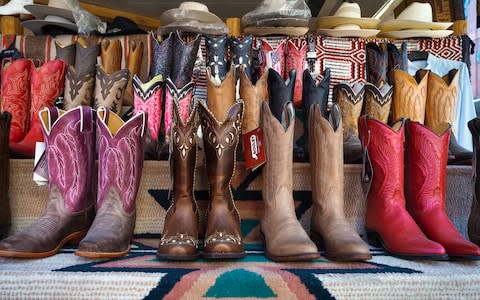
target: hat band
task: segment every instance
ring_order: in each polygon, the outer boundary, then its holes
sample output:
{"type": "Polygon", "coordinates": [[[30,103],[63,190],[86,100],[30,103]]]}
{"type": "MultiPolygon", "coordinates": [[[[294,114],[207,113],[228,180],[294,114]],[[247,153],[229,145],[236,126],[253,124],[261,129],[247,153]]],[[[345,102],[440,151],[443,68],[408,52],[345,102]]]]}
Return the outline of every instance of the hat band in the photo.
{"type": "Polygon", "coordinates": [[[65,18],[59,16],[53,15],[48,15],[43,19],[46,21],[54,22],[63,23],[74,25],[76,25],[76,24],[65,18]]]}
{"type": "Polygon", "coordinates": [[[340,24],[342,25],[335,26],[334,29],[341,30],[358,30],[362,28],[359,25],[355,24],[340,24]]]}

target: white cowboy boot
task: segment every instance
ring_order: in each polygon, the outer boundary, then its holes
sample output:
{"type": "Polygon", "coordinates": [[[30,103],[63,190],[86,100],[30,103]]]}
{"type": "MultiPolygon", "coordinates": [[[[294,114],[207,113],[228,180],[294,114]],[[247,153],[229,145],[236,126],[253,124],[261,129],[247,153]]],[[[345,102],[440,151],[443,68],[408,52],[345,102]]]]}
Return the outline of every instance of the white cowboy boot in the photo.
{"type": "Polygon", "coordinates": [[[30,5],[34,4],[32,0],[11,0],[6,4],[2,6],[0,6],[0,15],[19,15],[21,14],[30,15],[30,12],[25,9],[24,6],[26,5],[30,5]]]}

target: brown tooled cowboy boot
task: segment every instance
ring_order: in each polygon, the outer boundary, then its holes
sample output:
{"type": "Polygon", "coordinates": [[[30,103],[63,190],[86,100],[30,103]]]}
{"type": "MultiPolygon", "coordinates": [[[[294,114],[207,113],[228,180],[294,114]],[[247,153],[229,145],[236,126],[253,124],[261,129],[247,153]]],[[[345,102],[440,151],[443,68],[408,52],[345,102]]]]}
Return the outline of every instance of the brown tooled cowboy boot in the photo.
{"type": "Polygon", "coordinates": [[[230,107],[235,103],[236,99],[236,91],[235,68],[232,68],[226,73],[225,78],[222,82],[217,84],[211,74],[211,71],[209,67],[207,67],[207,99],[208,107],[217,120],[224,120],[227,114],[230,107]]]}
{"type": "Polygon", "coordinates": [[[386,83],[380,88],[372,84],[367,82],[365,83],[364,102],[364,114],[368,115],[371,118],[379,120],[384,123],[387,124],[390,113],[390,110],[393,97],[393,87],[386,83]]]}
{"type": "Polygon", "coordinates": [[[413,121],[424,123],[427,94],[429,71],[421,70],[418,71],[415,77],[410,76],[407,72],[399,69],[392,70],[394,92],[393,93],[392,121],[396,121],[402,118],[407,118],[413,121]]]}
{"type": "Polygon", "coordinates": [[[11,224],[11,214],[8,190],[9,190],[9,146],[9,136],[11,116],[10,112],[1,112],[0,115],[0,168],[3,172],[0,172],[0,239],[4,238],[8,234],[11,224]]]}
{"type": "Polygon", "coordinates": [[[310,239],[298,220],[295,213],[292,184],[293,148],[293,141],[295,122],[294,108],[291,102],[283,103],[270,99],[270,105],[280,105],[283,109],[280,120],[274,116],[271,109],[266,101],[262,103],[262,125],[265,141],[265,148],[268,159],[262,171],[263,181],[262,195],[264,206],[263,214],[261,220],[261,230],[265,238],[266,248],[266,255],[271,259],[277,261],[301,261],[315,259],[320,257],[316,246],[310,239]]]}
{"type": "Polygon", "coordinates": [[[343,145],[344,163],[358,163],[361,158],[361,144],[358,135],[358,119],[361,114],[365,89],[363,84],[358,83],[352,86],[346,83],[338,83],[333,90],[333,100],[339,104],[342,116],[344,132],[343,133],[343,145]]]}
{"type": "Polygon", "coordinates": [[[387,68],[387,78],[390,85],[394,84],[392,71],[397,69],[401,70],[408,71],[408,65],[407,46],[407,42],[403,42],[399,50],[395,44],[389,43],[388,42],[386,46],[387,50],[387,61],[388,59],[387,68]]]}
{"type": "Polygon", "coordinates": [[[115,72],[111,74],[106,73],[101,66],[97,66],[96,75],[96,80],[94,94],[94,106],[96,110],[101,107],[105,107],[115,113],[120,114],[123,101],[123,97],[128,81],[130,74],[129,69],[123,69],[115,72]]]}
{"type": "Polygon", "coordinates": [[[120,70],[121,70],[122,52],[121,44],[120,40],[116,39],[113,40],[105,39],[101,43],[101,49],[100,53],[101,57],[101,64],[103,71],[107,74],[112,74],[120,70]]]}
{"type": "Polygon", "coordinates": [[[129,43],[129,48],[126,68],[130,71],[129,81],[128,81],[123,100],[123,104],[129,106],[133,105],[133,100],[134,100],[132,80],[134,75],[140,74],[143,55],[144,50],[144,46],[143,42],[130,40],[129,43]]]}
{"type": "Polygon", "coordinates": [[[267,99],[267,79],[268,71],[264,71],[262,76],[257,81],[255,85],[250,81],[250,75],[245,71],[247,70],[244,66],[240,66],[240,87],[239,89],[240,97],[244,102],[244,115],[242,123],[242,134],[245,134],[251,131],[260,127],[260,112],[262,100],[263,101],[267,99]]]}
{"type": "Polygon", "coordinates": [[[143,148],[143,139],[147,118],[144,112],[140,112],[125,122],[117,115],[102,107],[97,112],[98,167],[98,190],[96,206],[96,216],[86,236],[80,242],[76,255],[89,258],[112,258],[124,256],[130,251],[130,242],[134,232],[136,216],[136,198],[142,173],[144,153],[143,148]]]}
{"type": "Polygon", "coordinates": [[[198,247],[198,230],[199,216],[197,204],[194,197],[193,190],[195,171],[197,147],[196,142],[196,133],[198,128],[197,107],[197,102],[194,98],[194,103],[187,120],[181,117],[179,103],[174,98],[173,107],[172,150],[170,159],[173,181],[173,192],[171,195],[171,204],[166,214],[162,236],[156,256],[161,259],[174,260],[193,260],[199,256],[198,247]]]}
{"type": "Polygon", "coordinates": [[[234,174],[235,168],[235,157],[241,129],[243,110],[243,102],[237,102],[231,107],[223,120],[219,116],[215,116],[204,104],[200,105],[201,119],[205,153],[205,158],[209,190],[210,203],[207,212],[207,223],[204,244],[204,258],[211,259],[240,258],[245,256],[242,238],[240,228],[240,217],[234,202],[230,182],[234,174]]]}
{"type": "Polygon", "coordinates": [[[0,242],[0,256],[5,257],[28,258],[38,258],[51,256],[57,253],[64,244],[80,240],[86,233],[95,215],[92,188],[92,176],[95,163],[95,115],[91,108],[83,106],[71,110],[67,112],[60,111],[55,108],[45,108],[39,113],[46,144],[46,155],[48,162],[49,193],[47,206],[41,217],[21,232],[0,242]]]}
{"type": "Polygon", "coordinates": [[[309,136],[310,164],[312,172],[311,180],[313,204],[311,222],[311,231],[312,240],[321,248],[325,248],[325,257],[332,260],[343,261],[358,261],[371,259],[368,245],[362,240],[346,218],[344,208],[344,179],[343,156],[343,140],[341,115],[338,104],[334,103],[331,109],[326,115],[322,115],[322,109],[319,104],[312,104],[309,113],[309,136]]]}

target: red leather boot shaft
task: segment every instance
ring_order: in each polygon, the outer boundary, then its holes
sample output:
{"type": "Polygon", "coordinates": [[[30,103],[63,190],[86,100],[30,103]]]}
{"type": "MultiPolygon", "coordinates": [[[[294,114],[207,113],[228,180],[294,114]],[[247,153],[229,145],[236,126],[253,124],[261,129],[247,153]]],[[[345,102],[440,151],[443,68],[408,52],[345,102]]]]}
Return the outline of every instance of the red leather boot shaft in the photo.
{"type": "Polygon", "coordinates": [[[286,40],[284,40],[275,48],[265,40],[262,38],[260,47],[261,63],[259,70],[258,69],[259,74],[259,78],[261,77],[266,68],[272,68],[283,77],[285,74],[285,56],[286,40]]]}
{"type": "Polygon", "coordinates": [[[285,77],[287,77],[288,72],[291,70],[296,70],[297,78],[296,76],[294,91],[293,103],[296,108],[302,108],[302,95],[303,89],[302,78],[301,73],[302,75],[305,69],[306,55],[308,47],[306,41],[302,40],[299,48],[290,39],[287,43],[287,52],[285,68],[285,77]]]}

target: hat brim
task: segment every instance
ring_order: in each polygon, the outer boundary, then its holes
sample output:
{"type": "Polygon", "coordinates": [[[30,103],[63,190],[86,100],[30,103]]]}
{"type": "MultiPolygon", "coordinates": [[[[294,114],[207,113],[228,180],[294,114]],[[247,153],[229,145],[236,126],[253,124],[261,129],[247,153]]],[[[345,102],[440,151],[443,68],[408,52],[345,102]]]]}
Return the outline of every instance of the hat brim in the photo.
{"type": "Polygon", "coordinates": [[[383,31],[378,34],[379,37],[383,37],[395,39],[421,38],[443,38],[449,36],[454,32],[451,30],[400,30],[398,31],[383,31]]]}
{"type": "Polygon", "coordinates": [[[420,29],[433,30],[446,30],[454,23],[448,22],[427,22],[411,20],[400,20],[396,19],[394,20],[390,20],[383,22],[379,24],[379,29],[382,31],[388,31],[411,30],[416,30],[420,29]]]}
{"type": "Polygon", "coordinates": [[[309,27],[246,27],[244,28],[243,29],[243,34],[248,34],[256,36],[281,35],[296,36],[302,36],[306,34],[309,30],[309,27]]]}
{"type": "MultiPolygon", "coordinates": [[[[165,26],[161,26],[159,29],[162,35],[167,33],[172,32],[178,31],[183,32],[200,33],[212,35],[219,35],[228,33],[228,29],[225,24],[223,27],[218,26],[214,27],[210,24],[205,24],[197,22],[190,21],[185,23],[181,22],[174,22],[170,24],[165,26]]],[[[220,25],[222,24],[217,24],[220,25]]]]}
{"type": "Polygon", "coordinates": [[[224,23],[219,17],[212,13],[198,10],[189,10],[183,9],[175,8],[166,11],[160,15],[160,22],[162,26],[168,25],[177,21],[199,21],[203,23],[224,23]]]}
{"type": "Polygon", "coordinates": [[[73,12],[70,10],[53,7],[45,5],[39,5],[33,4],[35,5],[25,5],[24,8],[30,12],[36,19],[43,19],[47,16],[50,15],[59,16],[71,21],[75,23],[75,18],[74,20],[73,12]]]}
{"type": "Polygon", "coordinates": [[[317,17],[317,27],[319,28],[332,29],[338,26],[348,24],[354,24],[359,26],[364,29],[377,29],[380,22],[380,19],[368,18],[353,18],[349,17],[329,16],[322,17],[317,17]]]}
{"type": "Polygon", "coordinates": [[[51,21],[41,20],[33,19],[35,20],[30,20],[22,22],[22,26],[28,29],[34,33],[36,35],[43,34],[42,28],[45,26],[49,25],[53,25],[64,28],[68,29],[74,32],[78,32],[78,28],[77,25],[68,23],[51,21]]]}
{"type": "Polygon", "coordinates": [[[363,38],[376,36],[380,31],[381,30],[373,29],[328,29],[320,28],[316,30],[317,35],[318,34],[335,37],[363,37],[363,38]]]}

